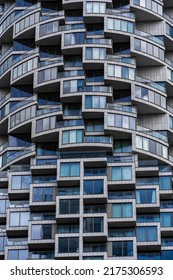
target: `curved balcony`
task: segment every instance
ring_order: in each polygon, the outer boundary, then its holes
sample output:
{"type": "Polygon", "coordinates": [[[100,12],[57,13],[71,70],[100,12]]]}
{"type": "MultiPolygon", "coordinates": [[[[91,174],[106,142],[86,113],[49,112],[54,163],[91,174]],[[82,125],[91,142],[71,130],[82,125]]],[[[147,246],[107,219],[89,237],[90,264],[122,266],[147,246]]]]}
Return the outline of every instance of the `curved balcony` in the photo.
{"type": "MultiPolygon", "coordinates": [[[[74,77],[76,78],[74,79],[83,79],[85,78],[84,73],[84,71],[80,70],[76,70],[60,72],[58,71],[58,67],[51,67],[43,70],[41,70],[35,73],[36,75],[35,79],[35,83],[34,88],[38,90],[36,91],[39,91],[44,90],[42,91],[50,90],[50,86],[51,84],[51,89],[52,91],[57,90],[57,86],[59,86],[61,82],[62,84],[64,80],[71,77],[73,81],[74,77]]],[[[67,91],[66,93],[68,93],[67,91]]],[[[69,92],[70,94],[70,91],[69,92]]]]}
{"type": "Polygon", "coordinates": [[[114,15],[116,19],[118,17],[127,19],[127,18],[131,19],[135,19],[135,14],[133,12],[127,11],[124,10],[124,11],[120,9],[106,9],[106,14],[109,15],[114,15]]]}
{"type": "Polygon", "coordinates": [[[63,56],[56,56],[53,58],[47,59],[39,61],[39,63],[38,67],[41,68],[49,66],[56,64],[59,65],[59,63],[63,64],[63,56]]]}
{"type": "Polygon", "coordinates": [[[108,17],[106,20],[105,35],[109,36],[109,38],[111,37],[113,41],[114,41],[125,38],[129,37],[133,34],[135,30],[134,19],[130,18],[128,20],[122,19],[114,19],[114,17],[108,17]]]}
{"type": "MultiPolygon", "coordinates": [[[[41,22],[38,28],[38,34],[36,38],[37,43],[39,43],[39,45],[43,45],[47,42],[47,38],[49,38],[50,41],[53,45],[55,39],[59,45],[61,42],[61,36],[67,37],[67,35],[65,35],[67,31],[73,31],[78,32],[85,31],[85,26],[83,23],[79,23],[66,25],[60,25],[60,21],[62,20],[61,16],[60,19],[58,16],[58,20],[52,19],[46,20],[45,22],[41,22]]],[[[66,46],[66,40],[65,38],[64,46],[66,46]]],[[[73,40],[72,39],[71,43],[74,44],[73,40]]],[[[62,51],[64,49],[63,47],[62,51]]]]}
{"type": "Polygon", "coordinates": [[[51,139],[56,141],[58,138],[59,133],[62,128],[71,127],[82,126],[80,127],[84,128],[83,120],[81,119],[71,120],[57,121],[56,118],[57,114],[61,113],[61,112],[57,110],[56,113],[57,113],[56,116],[54,112],[51,117],[46,117],[37,119],[35,123],[33,123],[32,135],[32,139],[35,141],[41,141],[41,143],[44,139],[44,142],[49,140],[51,136],[51,139]]]}
{"type": "Polygon", "coordinates": [[[30,36],[32,31],[33,32],[36,25],[39,22],[40,18],[40,11],[41,7],[40,3],[37,3],[37,4],[27,8],[18,15],[15,17],[14,32],[14,38],[18,38],[22,39],[22,33],[24,33],[26,34],[24,35],[25,37],[28,31],[30,36]]]}
{"type": "Polygon", "coordinates": [[[163,6],[161,2],[156,1],[152,0],[151,1],[143,0],[145,1],[137,0],[131,0],[131,5],[132,9],[135,13],[136,17],[137,20],[144,21],[148,21],[161,20],[163,17],[163,6]]]}
{"type": "Polygon", "coordinates": [[[166,87],[165,83],[159,82],[154,82],[151,80],[144,78],[145,77],[136,76],[136,83],[140,83],[140,86],[148,87],[148,89],[155,90],[159,91],[157,92],[160,93],[158,92],[165,93],[166,93],[166,87]]]}
{"type": "Polygon", "coordinates": [[[159,45],[159,46],[152,42],[142,39],[134,38],[134,42],[132,39],[132,54],[135,55],[137,65],[142,66],[152,66],[164,66],[165,56],[164,48],[159,45]]]}
{"type": "Polygon", "coordinates": [[[129,137],[136,129],[136,118],[131,114],[129,112],[119,111],[118,114],[113,113],[111,112],[105,113],[105,117],[104,128],[105,132],[114,136],[118,139],[125,136],[126,138],[129,133],[129,137]]]}
{"type": "Polygon", "coordinates": [[[69,142],[63,145],[61,135],[60,133],[60,147],[62,151],[65,150],[67,151],[72,149],[72,148],[76,150],[82,150],[80,149],[90,150],[94,149],[95,150],[100,150],[104,149],[108,151],[111,151],[112,149],[112,137],[110,136],[89,136],[82,136],[81,139],[75,141],[78,141],[75,143],[71,143],[69,142]]]}
{"type": "Polygon", "coordinates": [[[136,135],[136,149],[138,152],[138,153],[142,155],[144,159],[148,157],[155,158],[159,160],[168,164],[170,164],[170,157],[168,154],[168,146],[159,141],[152,140],[146,137],[141,137],[143,136],[136,135]]]}
{"type": "Polygon", "coordinates": [[[23,8],[20,12],[20,8],[15,6],[15,4],[11,5],[10,5],[4,13],[2,17],[1,16],[0,25],[0,33],[3,38],[4,42],[7,41],[7,42],[9,41],[9,37],[12,37],[12,27],[19,18],[20,17],[28,13],[33,11],[34,10],[38,7],[40,7],[40,4],[37,4],[30,7],[28,7],[23,10],[23,8]],[[19,11],[19,13],[15,14],[16,11],[19,11]]]}
{"type": "Polygon", "coordinates": [[[137,105],[139,115],[140,114],[148,114],[166,113],[167,106],[166,105],[166,96],[163,92],[162,94],[156,92],[154,89],[152,90],[146,87],[137,86],[137,84],[133,90],[132,88],[132,96],[133,104],[137,105]]]}
{"type": "Polygon", "coordinates": [[[12,95],[10,94],[9,94],[2,99],[6,102],[8,101],[9,102],[3,106],[0,111],[0,124],[2,134],[5,128],[7,131],[8,123],[7,125],[8,118],[11,114],[13,112],[21,107],[27,106],[28,104],[32,103],[36,103],[37,99],[37,96],[33,96],[25,99],[23,101],[23,98],[19,100],[17,100],[18,102],[17,104],[10,108],[10,103],[9,101],[16,101],[16,98],[12,99],[10,96],[12,95]]]}
{"type": "MultiPolygon", "coordinates": [[[[3,57],[5,61],[1,64],[0,69],[0,78],[5,87],[5,85],[10,83],[10,76],[12,68],[13,66],[15,69],[14,65],[15,65],[21,61],[26,59],[32,56],[37,54],[38,56],[38,48],[35,48],[35,49],[25,52],[17,57],[18,58],[13,59],[13,55],[17,52],[13,52],[13,50],[11,49],[6,52],[3,57]]],[[[26,71],[25,68],[27,67],[23,67],[24,69],[23,68],[24,73],[26,71]]]]}
{"type": "Polygon", "coordinates": [[[116,86],[115,87],[119,85],[117,84],[125,83],[129,84],[129,85],[126,86],[129,86],[129,88],[131,83],[135,81],[136,77],[135,70],[136,72],[136,68],[135,65],[129,65],[132,67],[130,67],[123,63],[119,64],[116,61],[116,64],[108,63],[107,62],[106,69],[107,67],[106,71],[105,80],[112,85],[116,86]]]}
{"type": "Polygon", "coordinates": [[[166,143],[168,143],[168,137],[161,133],[153,130],[149,128],[141,126],[138,125],[137,128],[137,132],[139,132],[149,135],[147,136],[151,136],[151,138],[157,138],[157,140],[160,140],[166,143]]]}
{"type": "Polygon", "coordinates": [[[2,156],[2,162],[1,169],[2,171],[7,169],[10,165],[18,163],[21,163],[28,162],[31,157],[35,155],[35,145],[21,149],[17,151],[12,150],[5,152],[2,156]]]}
{"type": "Polygon", "coordinates": [[[9,131],[10,132],[14,131],[18,133],[22,133],[30,131],[31,128],[32,118],[34,118],[36,114],[36,101],[32,101],[34,102],[28,105],[30,106],[26,105],[27,106],[23,109],[18,109],[16,113],[14,113],[10,114],[9,123],[8,127],[9,131]]]}

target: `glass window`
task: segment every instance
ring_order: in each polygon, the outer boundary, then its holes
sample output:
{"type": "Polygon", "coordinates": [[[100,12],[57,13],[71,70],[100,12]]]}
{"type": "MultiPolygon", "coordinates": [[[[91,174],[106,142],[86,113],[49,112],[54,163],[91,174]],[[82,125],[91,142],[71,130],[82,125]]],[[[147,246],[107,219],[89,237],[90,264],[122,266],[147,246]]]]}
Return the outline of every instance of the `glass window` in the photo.
{"type": "Polygon", "coordinates": [[[49,201],[53,201],[54,195],[53,197],[54,192],[54,188],[52,187],[41,187],[35,188],[34,186],[33,191],[33,202],[38,202],[49,201]]]}
{"type": "Polygon", "coordinates": [[[160,176],[159,179],[159,185],[161,190],[168,190],[172,189],[172,184],[171,177],[169,176],[160,176]]]}
{"type": "Polygon", "coordinates": [[[141,204],[156,203],[156,190],[154,189],[147,189],[143,190],[136,190],[136,202],[137,204],[141,204]]]}
{"type": "Polygon", "coordinates": [[[122,167],[115,166],[117,167],[112,167],[112,180],[117,180],[115,181],[124,180],[132,180],[132,167],[130,166],[120,166],[122,167]]]}
{"type": "Polygon", "coordinates": [[[79,143],[83,142],[83,130],[72,130],[70,131],[63,131],[62,134],[62,143],[64,144],[75,143],[79,143]]]}
{"type": "Polygon", "coordinates": [[[78,214],[79,212],[79,200],[77,199],[62,199],[64,200],[60,200],[59,209],[60,214],[78,214]]]}
{"type": "Polygon", "coordinates": [[[12,249],[8,250],[8,260],[27,260],[28,258],[28,250],[21,249],[17,250],[12,249]]]}
{"type": "Polygon", "coordinates": [[[103,192],[103,182],[105,181],[101,180],[84,180],[84,194],[102,194],[103,192]]]}
{"type": "Polygon", "coordinates": [[[112,242],[112,255],[116,257],[122,257],[133,256],[133,241],[114,241],[116,242],[112,242]]]}
{"type": "Polygon", "coordinates": [[[61,177],[65,177],[80,176],[80,163],[76,163],[72,162],[74,163],[61,163],[60,168],[60,175],[61,177]]]}
{"type": "Polygon", "coordinates": [[[103,232],[103,218],[101,217],[90,217],[92,218],[88,217],[90,218],[83,218],[83,230],[85,233],[90,232],[103,232]]]}
{"type": "Polygon", "coordinates": [[[169,238],[162,238],[162,246],[173,246],[173,238],[171,237],[167,237],[169,238]]]}
{"type": "Polygon", "coordinates": [[[77,237],[60,237],[59,240],[59,253],[78,253],[79,251],[79,238],[77,237]]]}
{"type": "Polygon", "coordinates": [[[136,231],[137,237],[137,241],[140,242],[150,242],[157,241],[158,237],[157,236],[157,227],[155,226],[152,226],[148,227],[137,227],[136,231]]]}
{"type": "Polygon", "coordinates": [[[115,203],[117,204],[112,204],[112,217],[115,218],[128,218],[132,217],[132,203],[115,203]]]}
{"type": "Polygon", "coordinates": [[[8,200],[0,199],[0,214],[2,214],[6,213],[6,209],[8,200]]]}
{"type": "Polygon", "coordinates": [[[36,240],[37,238],[37,240],[46,239],[51,239],[52,237],[52,224],[34,224],[33,226],[32,224],[31,232],[31,236],[32,240],[36,240]]]}
{"type": "Polygon", "coordinates": [[[77,33],[75,33],[65,34],[64,39],[64,44],[65,46],[69,45],[80,44],[84,44],[85,38],[85,34],[81,32],[77,33]]]}
{"type": "Polygon", "coordinates": [[[160,219],[161,227],[173,227],[173,212],[167,212],[163,213],[160,213],[160,219]]]}
{"type": "Polygon", "coordinates": [[[132,151],[132,149],[131,140],[118,140],[114,141],[114,152],[119,153],[127,153],[132,151]]]}
{"type": "Polygon", "coordinates": [[[10,215],[10,226],[28,226],[28,222],[30,215],[30,213],[28,212],[11,212],[10,215]]]}

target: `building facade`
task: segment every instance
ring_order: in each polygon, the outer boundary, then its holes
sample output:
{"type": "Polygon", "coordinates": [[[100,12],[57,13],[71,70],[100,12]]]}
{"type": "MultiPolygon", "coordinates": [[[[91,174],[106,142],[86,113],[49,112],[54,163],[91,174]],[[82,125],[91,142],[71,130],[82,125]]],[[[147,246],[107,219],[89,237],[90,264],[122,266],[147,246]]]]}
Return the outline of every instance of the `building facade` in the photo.
{"type": "Polygon", "coordinates": [[[70,0],[48,1],[26,0],[6,1],[0,0],[0,170],[0,259],[91,259],[152,259],[173,259],[173,197],[172,178],[173,156],[173,0],[70,0]]]}

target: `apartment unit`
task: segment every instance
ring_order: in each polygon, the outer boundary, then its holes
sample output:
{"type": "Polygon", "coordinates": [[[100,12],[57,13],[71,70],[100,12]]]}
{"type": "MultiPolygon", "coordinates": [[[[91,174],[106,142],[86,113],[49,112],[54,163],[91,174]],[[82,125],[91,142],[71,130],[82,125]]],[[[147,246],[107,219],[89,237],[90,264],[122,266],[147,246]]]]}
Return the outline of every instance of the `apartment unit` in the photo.
{"type": "Polygon", "coordinates": [[[172,180],[173,158],[173,0],[60,0],[56,1],[18,0],[0,1],[0,259],[19,260],[29,259],[90,260],[100,259],[107,260],[127,260],[136,259],[140,260],[173,259],[173,193],[172,180]]]}

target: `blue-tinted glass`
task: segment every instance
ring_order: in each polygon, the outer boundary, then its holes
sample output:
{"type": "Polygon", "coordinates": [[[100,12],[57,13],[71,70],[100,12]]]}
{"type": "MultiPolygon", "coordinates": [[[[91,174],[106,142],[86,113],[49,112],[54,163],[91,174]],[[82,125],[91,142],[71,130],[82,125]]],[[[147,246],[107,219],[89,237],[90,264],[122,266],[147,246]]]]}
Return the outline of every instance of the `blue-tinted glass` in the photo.
{"type": "Polygon", "coordinates": [[[84,180],[84,194],[102,194],[103,192],[103,180],[84,180]]]}
{"type": "Polygon", "coordinates": [[[171,212],[164,212],[166,213],[161,213],[160,215],[160,219],[161,227],[172,227],[173,225],[173,213],[171,212]]]}
{"type": "Polygon", "coordinates": [[[121,180],[121,167],[113,167],[112,170],[112,180],[121,180]]]}
{"type": "Polygon", "coordinates": [[[164,250],[166,251],[162,251],[161,254],[161,259],[164,260],[173,260],[173,250],[164,250]]]}
{"type": "Polygon", "coordinates": [[[139,203],[143,204],[152,203],[156,203],[156,190],[152,189],[147,189],[149,190],[136,190],[136,201],[139,205],[139,203]]]}
{"type": "Polygon", "coordinates": [[[157,241],[157,227],[155,226],[156,227],[152,226],[154,227],[137,227],[136,231],[137,235],[137,241],[140,242],[148,242],[157,241]]]}
{"type": "Polygon", "coordinates": [[[61,163],[60,171],[60,175],[63,177],[69,176],[70,172],[70,164],[68,163],[61,163]]]}
{"type": "Polygon", "coordinates": [[[173,246],[173,238],[171,237],[169,238],[163,238],[162,241],[162,246],[173,246]]]}
{"type": "Polygon", "coordinates": [[[137,222],[160,222],[160,216],[157,214],[149,215],[151,214],[147,214],[145,215],[138,215],[137,218],[137,222]]]}
{"type": "Polygon", "coordinates": [[[88,109],[92,108],[92,96],[86,96],[85,99],[85,108],[88,109]]]}
{"type": "Polygon", "coordinates": [[[138,253],[138,260],[160,260],[161,258],[161,254],[159,253],[138,253]]]}
{"type": "Polygon", "coordinates": [[[125,229],[121,228],[123,229],[109,229],[109,237],[131,237],[135,236],[135,232],[134,229],[125,229]]]}
{"type": "Polygon", "coordinates": [[[33,188],[33,201],[35,202],[48,201],[52,201],[53,199],[53,187],[47,187],[43,188],[33,188]]]}
{"type": "Polygon", "coordinates": [[[171,177],[169,176],[161,176],[159,177],[159,181],[160,189],[163,190],[170,190],[171,188],[171,182],[172,184],[171,179],[171,177]]]}

